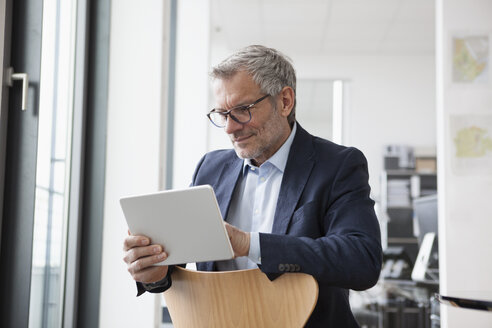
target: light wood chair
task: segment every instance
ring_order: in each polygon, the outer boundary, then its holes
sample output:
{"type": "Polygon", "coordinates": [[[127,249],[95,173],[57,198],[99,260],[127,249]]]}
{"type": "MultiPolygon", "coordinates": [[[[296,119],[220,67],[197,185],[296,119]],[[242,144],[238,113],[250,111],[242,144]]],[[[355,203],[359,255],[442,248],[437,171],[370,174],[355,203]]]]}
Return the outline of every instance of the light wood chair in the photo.
{"type": "Polygon", "coordinates": [[[192,271],[179,267],[175,267],[172,277],[172,287],[164,293],[165,300],[175,328],[203,327],[301,327],[305,325],[316,304],[318,296],[318,284],[312,276],[301,273],[285,273],[273,281],[269,280],[267,276],[258,269],[221,272],[210,272],[192,271]]]}

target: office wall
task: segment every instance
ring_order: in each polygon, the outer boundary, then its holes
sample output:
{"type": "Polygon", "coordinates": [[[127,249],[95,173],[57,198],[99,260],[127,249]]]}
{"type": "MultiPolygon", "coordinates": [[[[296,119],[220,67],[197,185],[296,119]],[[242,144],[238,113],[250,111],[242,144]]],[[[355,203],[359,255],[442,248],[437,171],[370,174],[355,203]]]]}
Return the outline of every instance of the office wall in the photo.
{"type": "MultiPolygon", "coordinates": [[[[438,157],[439,173],[438,177],[439,197],[439,236],[441,293],[450,296],[492,300],[492,259],[490,252],[492,245],[490,234],[492,230],[492,152],[491,145],[487,146],[486,140],[492,138],[492,78],[490,64],[492,60],[492,0],[438,0],[436,9],[437,17],[436,55],[437,81],[438,157]],[[482,36],[488,37],[488,67],[480,79],[474,82],[459,82],[459,78],[453,78],[453,37],[482,36]],[[479,151],[480,147],[485,145],[485,152],[482,156],[462,155],[458,156],[458,148],[455,141],[460,139],[459,132],[475,127],[488,130],[482,137],[475,135],[476,140],[470,140],[471,151],[479,151]],[[480,145],[480,138],[485,142],[480,145]]],[[[459,309],[441,305],[442,327],[492,327],[492,314],[482,311],[459,309]]],[[[471,47],[471,51],[476,53],[477,48],[471,47]]],[[[472,57],[469,62],[473,66],[472,57]]]]}
{"type": "MultiPolygon", "coordinates": [[[[383,168],[383,146],[389,144],[406,144],[416,146],[436,146],[435,92],[435,72],[434,55],[409,56],[300,56],[295,54],[285,53],[292,58],[299,79],[342,79],[348,81],[347,109],[344,129],[345,144],[361,149],[367,157],[369,164],[370,181],[373,197],[379,197],[379,176],[383,168]]],[[[230,147],[230,143],[220,130],[209,125],[209,136],[208,147],[212,149],[230,147]]],[[[212,62],[219,62],[218,57],[224,58],[227,50],[214,45],[212,62]]]]}
{"type": "Polygon", "coordinates": [[[166,18],[168,1],[156,0],[141,1],[120,0],[112,2],[111,9],[110,52],[107,143],[103,245],[101,289],[100,327],[158,327],[159,317],[160,295],[146,294],[136,298],[136,287],[123,261],[123,240],[127,233],[127,226],[119,205],[119,198],[127,195],[157,191],[160,187],[160,166],[164,151],[161,146],[166,144],[160,138],[160,127],[165,125],[164,97],[166,89],[166,71],[164,66],[167,60],[165,48],[167,40],[166,18]]]}

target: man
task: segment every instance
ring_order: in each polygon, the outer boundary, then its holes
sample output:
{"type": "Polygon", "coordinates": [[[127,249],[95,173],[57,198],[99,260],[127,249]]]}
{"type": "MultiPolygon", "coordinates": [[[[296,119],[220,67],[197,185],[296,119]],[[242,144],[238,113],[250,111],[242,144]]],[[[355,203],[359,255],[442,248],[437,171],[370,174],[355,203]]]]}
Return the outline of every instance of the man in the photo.
{"type": "MultiPolygon", "coordinates": [[[[344,147],[310,135],[295,121],[295,72],[289,61],[278,51],[261,46],[249,46],[232,55],[212,70],[214,96],[217,106],[207,115],[212,123],[227,132],[235,150],[221,150],[208,153],[200,161],[193,176],[192,185],[209,184],[214,188],[217,198],[235,254],[235,260],[197,263],[197,270],[230,270],[258,267],[272,280],[287,272],[302,272],[312,275],[319,283],[318,302],[307,324],[308,327],[358,327],[350,309],[347,289],[362,290],[375,285],[379,275],[382,257],[379,226],[369,194],[367,161],[358,149],[344,147]]],[[[150,245],[146,236],[128,236],[125,240],[125,261],[132,276],[138,283],[139,295],[145,291],[162,292],[171,286],[171,270],[151,265],[166,259],[165,245],[150,245]]]]}

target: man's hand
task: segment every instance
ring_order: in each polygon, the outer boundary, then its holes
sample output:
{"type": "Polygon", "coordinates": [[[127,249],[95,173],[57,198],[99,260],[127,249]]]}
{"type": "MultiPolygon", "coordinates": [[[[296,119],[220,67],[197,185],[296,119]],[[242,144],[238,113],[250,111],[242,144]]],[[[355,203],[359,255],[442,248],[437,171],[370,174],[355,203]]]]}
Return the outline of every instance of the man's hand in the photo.
{"type": "Polygon", "coordinates": [[[129,273],[130,273],[135,281],[146,283],[156,282],[163,279],[167,274],[168,270],[168,266],[153,266],[153,264],[159,263],[167,258],[167,255],[164,251],[162,245],[149,245],[150,239],[144,236],[135,236],[129,234],[129,236],[125,238],[123,250],[126,252],[123,259],[127,265],[129,273]]]}
{"type": "Polygon", "coordinates": [[[250,244],[250,234],[239,229],[225,222],[224,222],[232,247],[234,251],[234,256],[237,257],[244,256],[248,256],[249,252],[250,244]]]}

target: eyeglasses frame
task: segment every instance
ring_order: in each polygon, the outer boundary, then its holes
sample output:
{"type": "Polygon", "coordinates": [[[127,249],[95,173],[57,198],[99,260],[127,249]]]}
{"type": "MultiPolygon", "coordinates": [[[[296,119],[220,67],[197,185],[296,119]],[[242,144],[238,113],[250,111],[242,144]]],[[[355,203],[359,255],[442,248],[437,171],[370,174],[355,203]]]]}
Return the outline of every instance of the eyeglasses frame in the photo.
{"type": "Polygon", "coordinates": [[[213,113],[217,113],[226,117],[226,124],[227,122],[228,116],[229,116],[236,122],[240,124],[246,124],[250,122],[252,118],[252,115],[250,109],[271,95],[268,94],[261,97],[255,101],[251,104],[247,105],[243,105],[234,107],[229,110],[222,112],[217,111],[215,108],[210,111],[207,115],[207,116],[211,123],[217,127],[222,128],[226,127],[225,126],[225,125],[222,126],[218,125],[212,120],[210,115],[213,113]],[[241,122],[231,114],[232,110],[238,110],[236,109],[247,110],[249,115],[249,119],[245,122],[241,122]]]}

